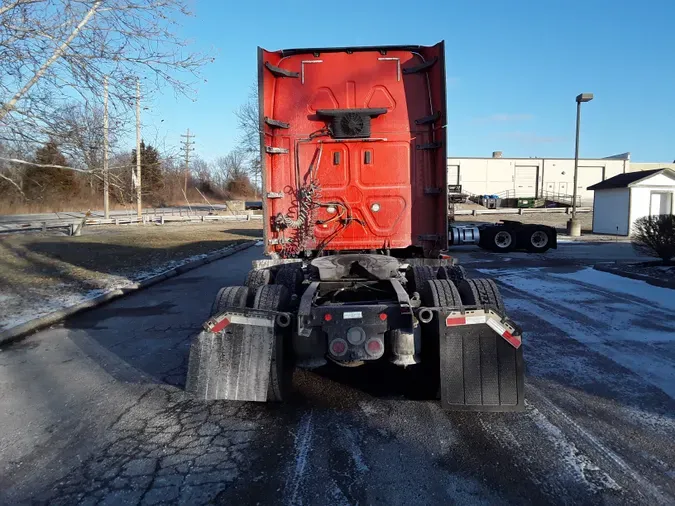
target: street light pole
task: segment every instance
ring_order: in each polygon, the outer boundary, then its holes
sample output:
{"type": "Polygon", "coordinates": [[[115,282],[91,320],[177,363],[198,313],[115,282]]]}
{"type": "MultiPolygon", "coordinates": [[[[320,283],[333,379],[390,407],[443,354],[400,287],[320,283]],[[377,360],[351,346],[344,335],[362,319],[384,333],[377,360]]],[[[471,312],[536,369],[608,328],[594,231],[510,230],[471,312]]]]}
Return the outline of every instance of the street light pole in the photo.
{"type": "Polygon", "coordinates": [[[570,236],[581,236],[581,227],[576,214],[577,208],[578,188],[578,172],[579,150],[580,128],[581,102],[590,102],[593,98],[593,93],[581,93],[576,98],[577,107],[576,120],[575,155],[574,168],[574,177],[572,203],[572,217],[567,224],[567,231],[570,236]]]}
{"type": "Polygon", "coordinates": [[[142,196],[141,173],[141,133],[140,110],[140,80],[137,80],[136,85],[136,189],[137,211],[139,222],[142,217],[142,196]]]}
{"type": "Polygon", "coordinates": [[[104,113],[103,122],[103,181],[104,203],[104,218],[109,220],[109,180],[108,157],[108,148],[109,150],[108,141],[109,132],[108,117],[108,78],[107,74],[104,78],[104,108],[103,115],[104,113]]]}
{"type": "Polygon", "coordinates": [[[578,174],[579,148],[580,126],[581,101],[577,100],[576,123],[575,151],[574,168],[573,198],[572,215],[572,219],[576,219],[577,198],[578,174]]]}

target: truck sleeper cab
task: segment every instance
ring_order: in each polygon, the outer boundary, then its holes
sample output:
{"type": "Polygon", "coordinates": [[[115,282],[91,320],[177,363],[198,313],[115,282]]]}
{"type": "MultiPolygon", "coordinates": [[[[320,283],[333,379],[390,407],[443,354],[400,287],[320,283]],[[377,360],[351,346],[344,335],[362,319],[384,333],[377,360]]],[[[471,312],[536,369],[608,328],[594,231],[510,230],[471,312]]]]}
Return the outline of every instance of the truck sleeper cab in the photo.
{"type": "Polygon", "coordinates": [[[202,332],[192,341],[186,389],[198,398],[283,402],[290,394],[293,367],[364,366],[383,359],[406,369],[412,388],[428,397],[440,397],[444,408],[495,411],[519,410],[524,408],[522,332],[506,315],[497,286],[488,279],[467,279],[466,272],[443,253],[448,244],[445,130],[446,125],[444,47],[442,42],[433,46],[396,46],[258,51],[259,100],[263,183],[263,231],[266,260],[255,261],[242,286],[221,288],[202,332]]]}

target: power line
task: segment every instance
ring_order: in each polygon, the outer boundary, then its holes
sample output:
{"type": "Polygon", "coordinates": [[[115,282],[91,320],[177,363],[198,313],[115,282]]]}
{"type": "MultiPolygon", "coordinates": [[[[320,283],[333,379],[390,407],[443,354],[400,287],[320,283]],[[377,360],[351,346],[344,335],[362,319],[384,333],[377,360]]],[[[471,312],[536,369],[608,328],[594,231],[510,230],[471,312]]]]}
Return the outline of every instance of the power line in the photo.
{"type": "Polygon", "coordinates": [[[187,195],[187,188],[189,176],[190,172],[189,165],[190,152],[194,151],[194,147],[195,142],[190,140],[190,139],[195,137],[195,135],[190,133],[189,127],[187,130],[187,134],[181,134],[181,137],[186,140],[181,141],[183,145],[180,150],[184,152],[185,172],[184,191],[187,195]]]}

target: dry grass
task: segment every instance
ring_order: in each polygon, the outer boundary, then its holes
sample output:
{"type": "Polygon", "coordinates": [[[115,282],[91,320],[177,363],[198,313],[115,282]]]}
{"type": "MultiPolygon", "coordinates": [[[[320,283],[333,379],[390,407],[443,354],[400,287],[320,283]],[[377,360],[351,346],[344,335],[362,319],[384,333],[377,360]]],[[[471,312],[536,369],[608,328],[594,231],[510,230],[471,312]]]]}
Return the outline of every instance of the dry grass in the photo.
{"type": "MultiPolygon", "coordinates": [[[[29,201],[19,202],[0,198],[0,215],[31,214],[70,212],[83,212],[103,209],[103,197],[99,195],[93,195],[89,197],[76,197],[49,202],[37,201],[29,201]]],[[[259,200],[260,198],[233,196],[229,200],[225,200],[208,196],[208,204],[195,188],[189,188],[187,193],[188,201],[183,197],[167,199],[162,207],[186,206],[189,204],[195,206],[205,206],[209,204],[221,204],[236,200],[259,200]]],[[[110,198],[110,210],[121,210],[135,212],[136,207],[135,203],[121,204],[110,198]]],[[[149,201],[145,201],[144,208],[150,205],[149,201]]]]}
{"type": "Polygon", "coordinates": [[[262,235],[261,222],[239,222],[231,224],[179,225],[158,225],[85,228],[82,236],[74,237],[52,234],[14,234],[0,237],[0,328],[26,320],[81,300],[85,295],[123,285],[175,266],[192,257],[212,252],[243,241],[260,239],[262,235]]]}

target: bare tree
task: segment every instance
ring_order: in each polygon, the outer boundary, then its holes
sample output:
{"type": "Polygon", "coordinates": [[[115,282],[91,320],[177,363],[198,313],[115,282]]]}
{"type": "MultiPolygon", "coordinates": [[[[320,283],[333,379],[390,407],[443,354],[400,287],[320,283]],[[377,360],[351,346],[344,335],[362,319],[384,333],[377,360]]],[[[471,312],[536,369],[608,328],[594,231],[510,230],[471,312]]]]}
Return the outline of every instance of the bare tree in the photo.
{"type": "MultiPolygon", "coordinates": [[[[88,183],[91,193],[100,188],[101,179],[99,176],[102,171],[103,161],[103,110],[101,106],[95,105],[90,107],[85,104],[69,103],[57,110],[45,123],[48,127],[51,138],[57,141],[60,149],[72,162],[75,167],[89,170],[88,183]]],[[[117,147],[118,135],[124,127],[123,118],[114,115],[109,118],[109,150],[114,151],[117,147]]]]}
{"type": "Polygon", "coordinates": [[[226,188],[228,182],[246,175],[246,166],[247,160],[245,154],[240,150],[236,150],[216,159],[213,170],[215,179],[220,187],[226,188]]]}
{"type": "Polygon", "coordinates": [[[261,134],[259,122],[259,110],[258,91],[257,86],[251,86],[247,100],[235,112],[238,122],[238,127],[240,131],[238,150],[245,156],[248,172],[252,178],[256,187],[261,183],[261,165],[260,152],[261,134]]]}
{"type": "Polygon", "coordinates": [[[42,142],[50,135],[47,119],[66,102],[78,94],[84,103],[98,102],[104,77],[109,75],[111,108],[126,110],[132,106],[136,78],[142,79],[144,94],[148,95],[168,84],[178,93],[190,93],[201,66],[212,60],[208,55],[190,51],[187,44],[175,31],[180,19],[190,15],[183,0],[16,0],[4,2],[0,11],[0,140],[42,142]]]}

